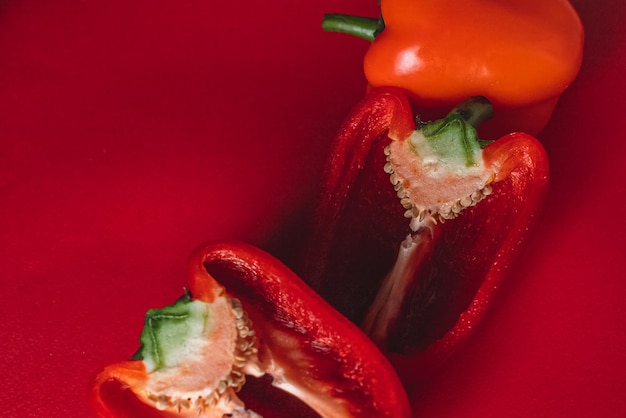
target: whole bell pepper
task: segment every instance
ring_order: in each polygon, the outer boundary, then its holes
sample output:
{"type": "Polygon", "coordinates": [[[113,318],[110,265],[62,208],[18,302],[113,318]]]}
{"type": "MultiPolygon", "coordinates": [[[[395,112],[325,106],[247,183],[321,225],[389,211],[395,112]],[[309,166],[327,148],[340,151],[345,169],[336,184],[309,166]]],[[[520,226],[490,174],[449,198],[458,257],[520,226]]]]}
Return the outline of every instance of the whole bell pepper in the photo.
{"type": "Polygon", "coordinates": [[[481,128],[482,137],[495,138],[507,132],[518,131],[536,134],[542,130],[548,121],[560,95],[575,78],[581,65],[583,44],[583,29],[578,15],[567,0],[492,0],[488,1],[416,0],[381,0],[382,20],[327,14],[323,26],[330,31],[348,32],[374,41],[364,58],[364,72],[370,85],[376,87],[389,86],[401,88],[425,119],[441,117],[453,106],[470,96],[485,96],[492,102],[497,116],[481,128]]]}
{"type": "Polygon", "coordinates": [[[340,315],[277,260],[260,250],[242,244],[228,243],[208,245],[195,252],[190,261],[189,291],[173,305],[147,312],[139,350],[131,360],[105,367],[94,379],[91,389],[91,404],[98,417],[172,417],[177,416],[232,417],[314,417],[408,417],[410,413],[406,395],[394,371],[379,351],[359,329],[340,315]]]}
{"type": "Polygon", "coordinates": [[[516,257],[530,237],[543,209],[549,181],[548,159],[540,142],[527,134],[513,133],[494,141],[478,141],[473,124],[489,115],[490,105],[483,99],[475,99],[450,113],[446,118],[431,123],[415,122],[408,100],[399,89],[372,90],[345,121],[332,146],[320,202],[315,215],[314,230],[303,258],[301,276],[327,300],[348,318],[362,327],[388,357],[405,383],[410,384],[426,377],[468,337],[480,321],[516,257]]]}

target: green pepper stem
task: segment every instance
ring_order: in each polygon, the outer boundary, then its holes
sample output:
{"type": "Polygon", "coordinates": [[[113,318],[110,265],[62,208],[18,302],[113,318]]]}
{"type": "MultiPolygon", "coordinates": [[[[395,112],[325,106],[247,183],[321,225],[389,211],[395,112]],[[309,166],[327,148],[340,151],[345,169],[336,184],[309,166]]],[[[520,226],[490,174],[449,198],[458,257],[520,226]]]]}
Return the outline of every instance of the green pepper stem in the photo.
{"type": "MultiPolygon", "coordinates": [[[[486,97],[475,96],[466,100],[451,111],[445,118],[429,122],[417,121],[417,127],[426,141],[426,147],[444,160],[449,162],[456,161],[459,165],[468,167],[476,164],[480,153],[480,149],[487,144],[478,138],[476,128],[481,123],[493,116],[493,106],[486,97]]],[[[418,147],[419,143],[413,143],[414,147],[418,147]]]]}
{"type": "Polygon", "coordinates": [[[463,120],[475,128],[487,120],[493,117],[493,106],[487,98],[480,96],[474,96],[466,100],[451,111],[449,115],[457,114],[460,115],[463,120]]]}
{"type": "Polygon", "coordinates": [[[325,14],[322,23],[322,28],[328,32],[336,32],[349,34],[371,41],[385,28],[382,19],[366,17],[355,16],[343,14],[325,14]]]}

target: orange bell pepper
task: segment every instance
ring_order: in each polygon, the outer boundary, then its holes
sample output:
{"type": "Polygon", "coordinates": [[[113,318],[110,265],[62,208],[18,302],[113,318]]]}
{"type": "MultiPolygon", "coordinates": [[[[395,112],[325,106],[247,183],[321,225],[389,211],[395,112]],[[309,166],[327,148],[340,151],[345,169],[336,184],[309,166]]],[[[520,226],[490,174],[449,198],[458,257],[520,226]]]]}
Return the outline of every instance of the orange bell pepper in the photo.
{"type": "Polygon", "coordinates": [[[583,28],[578,15],[567,0],[501,0],[479,1],[425,0],[382,0],[381,5],[382,19],[353,18],[345,15],[327,15],[323,25],[327,30],[351,33],[374,41],[364,59],[364,69],[367,80],[371,86],[399,87],[407,94],[414,108],[419,110],[424,121],[444,116],[449,109],[469,96],[485,96],[493,103],[496,117],[481,127],[481,137],[492,139],[514,130],[535,135],[545,127],[561,94],[576,77],[582,60],[583,28]]]}

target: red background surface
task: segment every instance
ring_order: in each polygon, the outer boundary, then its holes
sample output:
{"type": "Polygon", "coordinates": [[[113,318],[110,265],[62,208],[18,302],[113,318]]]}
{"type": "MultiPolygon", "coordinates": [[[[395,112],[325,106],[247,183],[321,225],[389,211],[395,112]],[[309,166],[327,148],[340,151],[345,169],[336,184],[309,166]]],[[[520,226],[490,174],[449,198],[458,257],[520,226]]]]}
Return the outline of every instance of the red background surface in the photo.
{"type": "MultiPolygon", "coordinates": [[[[0,1],[0,308],[0,415],[7,417],[88,417],[86,390],[88,379],[103,365],[128,358],[136,348],[145,310],[172,302],[185,284],[186,258],[203,241],[240,238],[285,257],[288,243],[296,240],[303,214],[312,202],[327,147],[342,118],[363,94],[361,59],[368,43],[339,35],[322,33],[318,26],[324,11],[376,14],[375,0],[236,2],[221,0],[24,0],[0,1]]],[[[552,186],[549,205],[541,228],[472,341],[434,378],[412,392],[416,417],[621,417],[626,410],[625,254],[626,240],[624,166],[626,143],[624,131],[626,48],[625,3],[620,0],[574,0],[587,30],[585,58],[579,78],[564,95],[548,129],[541,136],[552,161],[552,186]]]]}

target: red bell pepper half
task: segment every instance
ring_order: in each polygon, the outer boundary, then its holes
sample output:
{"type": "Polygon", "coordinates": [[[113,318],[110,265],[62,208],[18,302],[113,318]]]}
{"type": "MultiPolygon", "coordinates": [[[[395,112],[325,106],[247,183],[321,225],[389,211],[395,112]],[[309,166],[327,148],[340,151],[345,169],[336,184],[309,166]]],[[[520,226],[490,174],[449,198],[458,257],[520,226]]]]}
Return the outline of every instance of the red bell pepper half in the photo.
{"type": "MultiPolygon", "coordinates": [[[[478,141],[470,118],[482,114],[470,108],[455,111],[440,121],[416,124],[408,101],[398,89],[373,90],[353,111],[340,130],[332,148],[320,204],[316,213],[313,236],[306,250],[302,275],[322,296],[353,322],[360,324],[388,357],[405,383],[412,383],[426,376],[469,336],[485,313],[504,277],[536,225],[543,208],[548,185],[548,159],[540,143],[530,135],[513,133],[492,142],[478,141]]],[[[486,103],[477,101],[478,109],[490,109],[486,103]]]]}
{"type": "Polygon", "coordinates": [[[168,416],[253,417],[321,416],[326,417],[406,417],[410,415],[407,398],[399,380],[387,360],[364,334],[323,300],[293,273],[271,256],[253,247],[236,243],[206,245],[191,256],[189,290],[181,299],[166,308],[151,310],[147,313],[139,350],[133,359],[106,367],[94,379],[91,391],[91,404],[99,417],[164,417],[168,416]]]}

